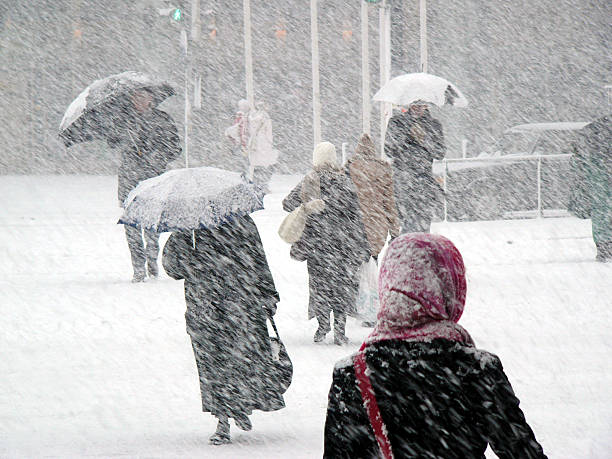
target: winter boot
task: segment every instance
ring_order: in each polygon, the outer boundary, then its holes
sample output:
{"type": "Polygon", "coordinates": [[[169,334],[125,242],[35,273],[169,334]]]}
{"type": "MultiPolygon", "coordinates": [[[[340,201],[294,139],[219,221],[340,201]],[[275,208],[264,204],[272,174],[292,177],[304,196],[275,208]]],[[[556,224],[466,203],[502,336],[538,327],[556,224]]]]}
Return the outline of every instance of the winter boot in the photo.
{"type": "Polygon", "coordinates": [[[325,340],[326,334],[330,331],[328,330],[322,329],[319,325],[319,327],[316,331],[313,339],[315,343],[319,343],[325,340]]]}
{"type": "Polygon", "coordinates": [[[148,260],[147,263],[147,267],[148,273],[151,278],[157,278],[159,273],[157,261],[155,260],[148,260]]]}
{"type": "Polygon", "coordinates": [[[231,443],[230,432],[230,428],[229,421],[227,417],[224,416],[219,418],[219,419],[216,431],[209,439],[209,443],[213,445],[221,445],[231,443]]]}
{"type": "Polygon", "coordinates": [[[330,324],[330,320],[329,313],[325,314],[321,313],[317,314],[318,328],[316,331],[313,339],[315,343],[319,343],[324,341],[326,334],[331,330],[330,324]]]}
{"type": "Polygon", "coordinates": [[[348,339],[345,334],[346,318],[346,314],[340,313],[334,313],[334,344],[342,346],[348,343],[348,339]]]}
{"type": "Polygon", "coordinates": [[[245,431],[250,431],[252,428],[252,424],[247,414],[241,414],[239,415],[235,415],[234,418],[237,427],[245,431]]]}
{"type": "Polygon", "coordinates": [[[146,277],[146,274],[144,268],[140,269],[136,269],[134,270],[134,274],[132,279],[132,283],[137,283],[144,282],[146,277]]]}

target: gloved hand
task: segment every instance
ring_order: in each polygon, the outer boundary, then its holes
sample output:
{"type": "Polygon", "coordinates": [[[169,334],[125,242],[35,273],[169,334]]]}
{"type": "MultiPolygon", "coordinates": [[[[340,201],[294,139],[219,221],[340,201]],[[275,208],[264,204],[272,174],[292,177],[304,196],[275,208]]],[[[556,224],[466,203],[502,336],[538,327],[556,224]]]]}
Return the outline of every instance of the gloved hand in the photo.
{"type": "Polygon", "coordinates": [[[264,311],[268,314],[269,317],[273,317],[275,315],[277,307],[276,304],[272,304],[267,304],[264,306],[263,307],[264,311]]]}

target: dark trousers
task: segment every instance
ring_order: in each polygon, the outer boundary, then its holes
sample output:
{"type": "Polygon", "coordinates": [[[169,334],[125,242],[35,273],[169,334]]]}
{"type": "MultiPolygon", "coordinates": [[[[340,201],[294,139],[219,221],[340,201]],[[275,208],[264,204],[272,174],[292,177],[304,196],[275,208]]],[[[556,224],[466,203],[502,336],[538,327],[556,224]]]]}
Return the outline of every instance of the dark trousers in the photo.
{"type": "MultiPolygon", "coordinates": [[[[345,335],[346,317],[346,313],[338,313],[334,311],[334,335],[345,335]]],[[[316,316],[318,323],[319,329],[320,329],[326,332],[330,331],[331,329],[330,319],[331,311],[321,311],[317,312],[316,316]]]]}
{"type": "Polygon", "coordinates": [[[159,234],[153,231],[139,229],[128,225],[124,225],[127,241],[131,256],[132,265],[135,273],[144,273],[145,269],[145,261],[151,265],[157,262],[159,247],[159,234]],[[144,241],[143,239],[144,232],[144,241]]]}

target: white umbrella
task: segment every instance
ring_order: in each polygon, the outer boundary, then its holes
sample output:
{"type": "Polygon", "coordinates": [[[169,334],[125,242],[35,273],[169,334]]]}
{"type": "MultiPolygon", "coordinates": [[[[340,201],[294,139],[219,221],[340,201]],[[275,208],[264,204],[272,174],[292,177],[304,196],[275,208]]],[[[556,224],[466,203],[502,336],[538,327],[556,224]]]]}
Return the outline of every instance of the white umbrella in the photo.
{"type": "Polygon", "coordinates": [[[170,170],[159,176],[142,181],[128,196],[124,204],[124,213],[118,223],[159,232],[193,230],[208,228],[214,228],[232,219],[247,215],[257,210],[263,209],[263,192],[259,187],[245,180],[239,173],[210,167],[198,167],[194,168],[170,170]]]}
{"type": "Polygon", "coordinates": [[[373,100],[382,102],[386,102],[405,106],[417,101],[422,101],[434,104],[441,107],[447,103],[459,107],[464,107],[468,105],[468,101],[454,84],[443,78],[427,73],[411,73],[398,76],[392,79],[375,94],[373,100]]]}

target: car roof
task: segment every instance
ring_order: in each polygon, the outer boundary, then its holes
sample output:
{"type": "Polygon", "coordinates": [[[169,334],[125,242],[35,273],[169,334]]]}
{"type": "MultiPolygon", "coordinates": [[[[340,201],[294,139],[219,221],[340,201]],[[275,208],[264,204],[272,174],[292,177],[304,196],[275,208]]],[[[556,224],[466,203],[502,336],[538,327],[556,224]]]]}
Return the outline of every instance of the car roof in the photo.
{"type": "Polygon", "coordinates": [[[535,132],[548,131],[571,130],[579,130],[586,126],[589,122],[548,122],[544,123],[532,123],[517,125],[507,129],[504,133],[520,133],[535,132]]]}

